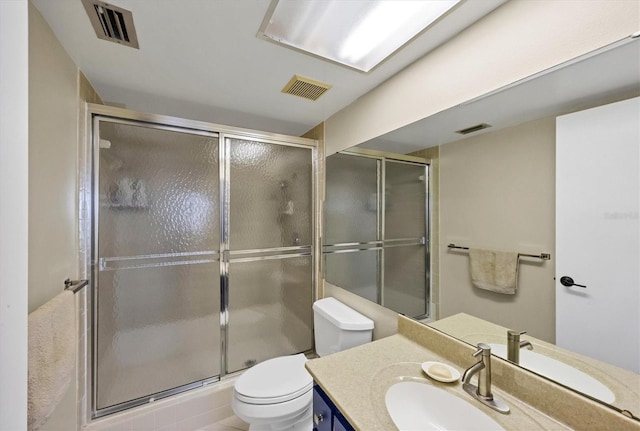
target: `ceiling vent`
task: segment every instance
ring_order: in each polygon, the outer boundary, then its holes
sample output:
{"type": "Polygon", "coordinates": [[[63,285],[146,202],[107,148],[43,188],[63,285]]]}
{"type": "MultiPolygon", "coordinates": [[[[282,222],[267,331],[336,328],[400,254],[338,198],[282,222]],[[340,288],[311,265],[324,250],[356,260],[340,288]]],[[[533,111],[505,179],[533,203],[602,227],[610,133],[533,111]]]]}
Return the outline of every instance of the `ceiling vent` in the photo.
{"type": "Polygon", "coordinates": [[[315,101],[316,100],[332,87],[331,85],[308,78],[303,77],[295,74],[292,79],[288,82],[282,90],[281,92],[315,101]]]}
{"type": "Polygon", "coordinates": [[[133,21],[132,12],[97,0],[82,0],[83,4],[98,38],[134,48],[139,48],[137,37],[133,21]]]}
{"type": "Polygon", "coordinates": [[[459,130],[454,133],[456,133],[464,135],[476,132],[493,126],[490,125],[485,123],[483,123],[463,129],[459,130]]]}

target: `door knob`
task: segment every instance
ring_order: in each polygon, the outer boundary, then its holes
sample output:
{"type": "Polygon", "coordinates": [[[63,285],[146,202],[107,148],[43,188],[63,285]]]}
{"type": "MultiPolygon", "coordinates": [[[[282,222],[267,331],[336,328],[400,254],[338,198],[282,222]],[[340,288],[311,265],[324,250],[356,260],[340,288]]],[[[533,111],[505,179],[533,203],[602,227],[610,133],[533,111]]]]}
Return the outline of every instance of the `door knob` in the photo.
{"type": "Polygon", "coordinates": [[[574,286],[579,287],[586,288],[586,286],[585,285],[577,284],[574,281],[571,277],[567,276],[562,276],[560,279],[561,284],[568,287],[574,286]]]}

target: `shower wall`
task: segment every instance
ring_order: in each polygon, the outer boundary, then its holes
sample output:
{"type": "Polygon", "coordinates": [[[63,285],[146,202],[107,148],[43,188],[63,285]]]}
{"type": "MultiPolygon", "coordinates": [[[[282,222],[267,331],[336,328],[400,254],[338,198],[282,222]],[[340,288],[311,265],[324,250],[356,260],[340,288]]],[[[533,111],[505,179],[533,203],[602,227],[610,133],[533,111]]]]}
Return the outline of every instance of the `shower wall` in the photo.
{"type": "Polygon", "coordinates": [[[315,233],[313,215],[313,143],[295,144],[268,139],[235,137],[224,133],[136,121],[136,113],[117,109],[125,118],[94,117],[95,184],[94,217],[94,315],[94,416],[100,416],[216,381],[228,373],[235,372],[272,357],[308,351],[312,348],[313,248],[315,233]]]}

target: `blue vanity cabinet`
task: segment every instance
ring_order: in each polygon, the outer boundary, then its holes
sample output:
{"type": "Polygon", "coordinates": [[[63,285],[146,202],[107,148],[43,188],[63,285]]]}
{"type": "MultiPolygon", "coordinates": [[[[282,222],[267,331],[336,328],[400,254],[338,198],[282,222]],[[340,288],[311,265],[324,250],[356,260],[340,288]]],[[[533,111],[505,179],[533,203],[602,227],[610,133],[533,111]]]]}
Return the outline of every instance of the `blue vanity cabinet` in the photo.
{"type": "Polygon", "coordinates": [[[320,387],[318,385],[314,385],[313,400],[313,431],[355,431],[342,414],[320,387]]]}
{"type": "Polygon", "coordinates": [[[333,405],[324,392],[316,385],[314,385],[313,400],[313,431],[332,431],[333,405]]]}
{"type": "Polygon", "coordinates": [[[333,431],[354,431],[354,429],[339,411],[337,411],[334,415],[333,431]]]}

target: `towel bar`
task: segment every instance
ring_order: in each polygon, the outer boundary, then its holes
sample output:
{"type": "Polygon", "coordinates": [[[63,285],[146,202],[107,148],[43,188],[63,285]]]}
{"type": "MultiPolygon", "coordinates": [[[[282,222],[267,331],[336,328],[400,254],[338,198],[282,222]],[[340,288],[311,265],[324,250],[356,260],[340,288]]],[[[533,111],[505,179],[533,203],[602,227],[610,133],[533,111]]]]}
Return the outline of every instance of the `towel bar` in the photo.
{"type": "MultiPolygon", "coordinates": [[[[544,260],[550,260],[552,256],[548,253],[541,253],[536,255],[534,254],[522,253],[518,253],[518,256],[520,256],[538,258],[544,260]]],[[[452,243],[449,243],[447,247],[451,249],[456,249],[469,250],[469,247],[458,246],[452,243]]]]}
{"type": "Polygon", "coordinates": [[[83,279],[85,280],[70,280],[70,278],[68,278],[64,280],[64,284],[65,286],[64,290],[69,290],[73,293],[75,294],[76,293],[81,289],[88,285],[89,281],[90,280],[83,279]]]}

